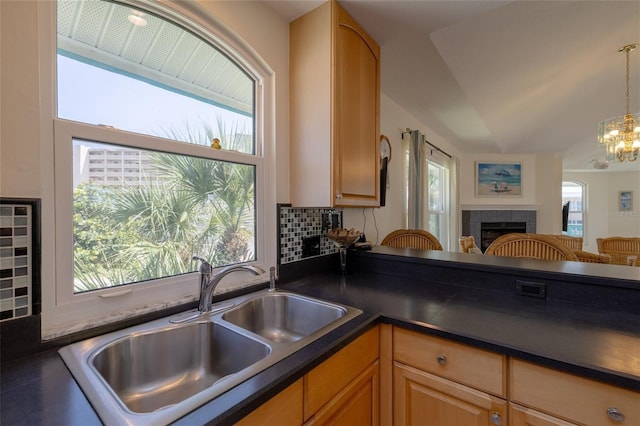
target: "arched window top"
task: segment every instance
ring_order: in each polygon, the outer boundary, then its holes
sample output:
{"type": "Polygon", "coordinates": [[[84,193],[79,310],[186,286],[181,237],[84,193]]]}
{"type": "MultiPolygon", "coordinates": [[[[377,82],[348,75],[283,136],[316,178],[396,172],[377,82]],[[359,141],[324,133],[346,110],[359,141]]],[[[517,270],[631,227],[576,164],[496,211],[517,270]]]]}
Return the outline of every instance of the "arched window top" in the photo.
{"type": "Polygon", "coordinates": [[[147,10],[108,1],[96,0],[81,2],[73,0],[63,0],[58,2],[57,15],[58,88],[58,117],[89,124],[109,126],[118,129],[190,143],[210,146],[217,133],[233,134],[235,143],[232,149],[251,154],[255,152],[254,128],[255,104],[255,81],[241,64],[235,62],[223,51],[193,31],[147,10]]]}

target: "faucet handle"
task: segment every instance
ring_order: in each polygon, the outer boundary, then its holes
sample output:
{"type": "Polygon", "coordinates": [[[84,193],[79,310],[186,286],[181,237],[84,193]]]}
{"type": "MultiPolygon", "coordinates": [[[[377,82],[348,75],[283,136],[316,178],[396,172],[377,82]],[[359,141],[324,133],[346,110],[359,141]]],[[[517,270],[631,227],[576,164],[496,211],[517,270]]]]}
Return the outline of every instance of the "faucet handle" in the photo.
{"type": "Polygon", "coordinates": [[[199,273],[204,274],[211,274],[213,268],[209,262],[203,258],[199,256],[194,256],[193,255],[192,260],[201,262],[200,263],[199,269],[199,273]]]}

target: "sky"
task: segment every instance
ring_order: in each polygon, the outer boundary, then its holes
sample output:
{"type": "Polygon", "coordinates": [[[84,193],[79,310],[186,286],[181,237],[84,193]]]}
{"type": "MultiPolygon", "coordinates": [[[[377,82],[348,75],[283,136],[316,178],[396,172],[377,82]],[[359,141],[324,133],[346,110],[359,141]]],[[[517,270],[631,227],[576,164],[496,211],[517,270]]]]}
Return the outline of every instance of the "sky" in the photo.
{"type": "Polygon", "coordinates": [[[153,85],[63,56],[58,54],[58,117],[86,123],[108,125],[119,129],[151,135],[164,135],[163,129],[185,129],[187,125],[196,126],[205,120],[212,128],[217,129],[217,116],[221,116],[228,123],[226,127],[231,128],[231,123],[240,123],[247,132],[252,132],[253,125],[250,117],[228,111],[210,104],[162,89],[153,85]]]}

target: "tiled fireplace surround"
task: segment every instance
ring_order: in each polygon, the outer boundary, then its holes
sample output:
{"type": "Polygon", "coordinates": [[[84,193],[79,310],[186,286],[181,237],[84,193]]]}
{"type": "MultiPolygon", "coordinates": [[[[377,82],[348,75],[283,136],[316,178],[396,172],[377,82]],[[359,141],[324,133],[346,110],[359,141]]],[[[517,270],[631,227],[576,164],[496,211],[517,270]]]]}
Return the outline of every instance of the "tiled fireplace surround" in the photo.
{"type": "Polygon", "coordinates": [[[462,235],[469,236],[473,236],[478,246],[480,246],[481,236],[481,227],[482,223],[511,223],[524,222],[526,225],[526,233],[536,233],[536,210],[511,210],[505,209],[503,210],[462,210],[461,220],[462,224],[462,235]]]}

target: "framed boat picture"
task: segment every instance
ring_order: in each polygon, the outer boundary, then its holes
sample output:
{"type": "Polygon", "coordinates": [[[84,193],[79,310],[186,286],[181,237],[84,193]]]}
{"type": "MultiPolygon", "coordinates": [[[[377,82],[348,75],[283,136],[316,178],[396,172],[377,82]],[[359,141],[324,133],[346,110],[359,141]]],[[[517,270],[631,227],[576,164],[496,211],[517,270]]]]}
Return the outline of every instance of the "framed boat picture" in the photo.
{"type": "Polygon", "coordinates": [[[475,169],[475,182],[476,196],[481,197],[518,197],[522,196],[522,162],[485,162],[477,161],[475,169]]]}

